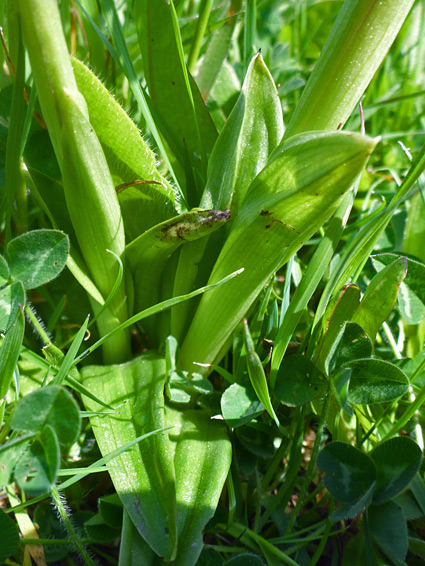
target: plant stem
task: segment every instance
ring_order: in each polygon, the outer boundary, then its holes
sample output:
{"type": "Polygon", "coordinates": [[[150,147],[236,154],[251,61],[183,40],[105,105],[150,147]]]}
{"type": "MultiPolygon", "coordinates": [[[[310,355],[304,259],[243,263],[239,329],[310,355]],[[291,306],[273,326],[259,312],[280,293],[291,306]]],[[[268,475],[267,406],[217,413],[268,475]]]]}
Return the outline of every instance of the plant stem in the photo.
{"type": "Polygon", "coordinates": [[[71,522],[60,495],[56,487],[52,487],[51,491],[51,495],[60,517],[68,533],[70,541],[75,549],[81,556],[87,566],[96,566],[95,562],[92,559],[89,555],[81,540],[78,536],[71,522]]]}
{"type": "Polygon", "coordinates": [[[189,72],[193,74],[199,55],[203,39],[208,22],[209,17],[213,3],[213,0],[203,0],[201,5],[199,18],[198,19],[194,37],[189,55],[187,64],[189,72]]]}

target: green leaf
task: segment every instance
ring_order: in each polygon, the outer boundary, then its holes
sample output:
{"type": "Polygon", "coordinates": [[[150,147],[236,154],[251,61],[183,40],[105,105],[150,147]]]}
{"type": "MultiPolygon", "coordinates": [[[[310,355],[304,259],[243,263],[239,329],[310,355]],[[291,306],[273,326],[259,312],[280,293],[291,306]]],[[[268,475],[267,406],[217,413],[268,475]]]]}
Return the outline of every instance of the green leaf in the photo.
{"type": "Polygon", "coordinates": [[[11,278],[16,281],[20,280],[26,289],[33,289],[45,284],[58,276],[65,266],[69,251],[69,242],[68,237],[64,233],[54,230],[35,230],[17,237],[9,243],[6,249],[10,267],[11,278]]]}
{"type": "Polygon", "coordinates": [[[374,491],[376,487],[376,481],[374,481],[368,490],[359,500],[354,503],[350,503],[343,505],[329,517],[331,521],[341,521],[351,519],[360,514],[366,507],[370,502],[374,491]]]}
{"type": "Polygon", "coordinates": [[[99,512],[106,524],[114,528],[121,528],[123,520],[123,506],[118,494],[114,493],[115,494],[108,495],[101,497],[98,501],[98,506],[99,512]]]}
{"type": "Polygon", "coordinates": [[[409,381],[406,375],[401,369],[387,361],[371,358],[359,359],[347,363],[343,366],[351,369],[351,376],[348,395],[348,402],[355,404],[366,404],[381,403],[391,401],[400,397],[408,391],[409,381]]]}
{"type": "MultiPolygon", "coordinates": [[[[417,324],[425,318],[425,264],[414,259],[407,258],[407,274],[403,282],[401,283],[398,298],[398,302],[403,319],[409,324],[417,324]]],[[[399,258],[401,254],[386,253],[373,256],[372,262],[376,270],[380,272],[383,268],[399,258]]]]}
{"type": "Polygon", "coordinates": [[[236,266],[245,267],[244,273],[236,285],[232,281],[225,289],[212,291],[209,295],[202,298],[181,349],[181,364],[184,369],[191,370],[193,362],[213,363],[225,348],[229,337],[272,274],[285,264],[291,256],[325,221],[335,210],[344,194],[361,170],[376,142],[358,135],[339,133],[314,133],[297,136],[279,146],[269,163],[250,185],[247,195],[212,272],[210,282],[217,280],[236,266]]]}
{"type": "Polygon", "coordinates": [[[317,336],[313,343],[314,351],[313,360],[324,372],[329,367],[338,339],[343,336],[345,325],[352,318],[358,307],[360,299],[360,289],[355,285],[347,285],[331,300],[323,316],[320,324],[317,328],[317,336]]]}
{"type": "Polygon", "coordinates": [[[89,68],[73,56],[71,60],[78,88],[86,100],[91,124],[95,130],[106,156],[111,173],[121,178],[124,183],[137,180],[155,180],[158,184],[151,187],[161,194],[163,198],[157,198],[160,203],[174,202],[175,194],[168,182],[160,175],[157,169],[155,155],[141,135],[137,127],[124,110],[103,84],[89,68]]]}
{"type": "Polygon", "coordinates": [[[170,439],[175,445],[174,465],[176,476],[177,515],[178,531],[178,551],[174,565],[179,566],[195,566],[203,547],[203,541],[202,532],[207,522],[213,517],[230,468],[232,456],[232,448],[224,424],[211,418],[206,412],[192,410],[181,413],[172,409],[166,408],[166,423],[172,425],[176,425],[174,429],[170,430],[170,439]]]}
{"type": "Polygon", "coordinates": [[[280,142],[283,135],[283,122],[281,106],[274,82],[259,52],[252,60],[247,72],[241,93],[233,110],[225,124],[215,145],[209,161],[207,182],[201,202],[202,208],[214,208],[225,209],[231,206],[232,214],[236,214],[240,207],[250,184],[256,176],[265,166],[271,154],[280,142]]]}
{"type": "Polygon", "coordinates": [[[80,413],[76,403],[70,394],[65,388],[54,385],[49,386],[37,389],[20,400],[14,413],[11,422],[12,428],[17,431],[23,431],[40,432],[47,426],[51,426],[54,430],[62,447],[69,448],[76,440],[78,436],[80,428],[80,413]]]}
{"type": "Polygon", "coordinates": [[[92,538],[97,542],[101,542],[112,541],[116,539],[120,536],[121,531],[121,527],[112,527],[107,523],[105,521],[102,515],[98,513],[84,523],[84,529],[86,530],[88,537],[92,538]]]}
{"type": "MultiPolygon", "coordinates": [[[[188,165],[200,174],[202,179],[204,165],[200,161],[211,151],[217,136],[216,130],[195,82],[189,76],[184,61],[180,35],[177,26],[173,5],[168,4],[165,0],[136,0],[134,7],[136,25],[149,92],[157,117],[157,122],[161,131],[179,163],[185,166],[185,161],[189,161],[188,165]]],[[[198,206],[200,194],[192,184],[191,179],[186,179],[185,197],[190,207],[198,206]]]]}
{"type": "Polygon", "coordinates": [[[24,454],[20,459],[15,469],[14,475],[19,486],[27,495],[36,496],[49,492],[51,486],[55,484],[60,465],[60,452],[58,439],[54,430],[49,424],[45,424],[39,435],[30,445],[24,454]]]}
{"type": "Polygon", "coordinates": [[[19,546],[19,532],[17,527],[13,520],[0,508],[0,531],[2,534],[0,541],[0,563],[3,563],[15,553],[19,546]]]}
{"type": "Polygon", "coordinates": [[[268,389],[267,379],[266,378],[264,368],[258,355],[255,351],[254,344],[249,329],[247,320],[244,319],[243,323],[245,347],[247,351],[247,359],[248,373],[253,387],[259,400],[279,428],[280,423],[272,405],[268,389]]]}
{"type": "Polygon", "coordinates": [[[22,310],[18,309],[15,315],[15,319],[14,321],[7,331],[0,348],[0,406],[2,403],[3,398],[7,395],[14,372],[16,368],[24,335],[25,325],[24,315],[22,310]]]}
{"type": "Polygon", "coordinates": [[[325,481],[325,486],[332,496],[338,501],[345,503],[355,503],[369,490],[376,479],[376,468],[374,463],[370,457],[351,445],[340,442],[332,442],[325,447],[319,454],[317,461],[318,468],[322,472],[326,472],[325,481]]]}
{"type": "Polygon", "coordinates": [[[399,292],[400,285],[405,278],[407,272],[408,262],[406,258],[403,257],[396,259],[376,275],[369,284],[366,292],[359,306],[352,319],[352,321],[360,325],[366,332],[373,342],[379,329],[379,328],[389,315],[393,309],[399,292]]]}
{"type": "Polygon", "coordinates": [[[393,498],[407,487],[419,469],[422,458],[422,454],[418,445],[411,439],[407,437],[395,437],[379,444],[369,455],[375,463],[377,470],[377,488],[373,497],[373,502],[379,504],[393,498]]]}
{"type": "Polygon", "coordinates": [[[328,357],[325,362],[327,374],[330,375],[336,371],[339,371],[343,365],[347,364],[353,360],[360,358],[367,358],[372,355],[373,347],[370,339],[361,326],[353,322],[346,322],[331,348],[328,357]]]}
{"type": "Polygon", "coordinates": [[[248,384],[242,385],[234,383],[224,391],[221,397],[221,409],[224,418],[230,427],[237,427],[247,423],[259,415],[264,411],[264,407],[259,400],[252,386],[248,384]]]}
{"type": "Polygon", "coordinates": [[[276,383],[274,391],[279,400],[285,405],[295,407],[304,405],[311,401],[323,393],[328,388],[328,382],[310,360],[301,355],[291,355],[283,359],[277,374],[276,383]]]}
{"type": "MultiPolygon", "coordinates": [[[[102,454],[106,454],[144,434],[163,427],[165,423],[163,391],[166,377],[165,360],[151,352],[124,364],[108,366],[89,366],[82,369],[83,384],[109,405],[120,407],[115,414],[101,413],[102,407],[87,397],[82,397],[87,410],[98,412],[97,416],[90,417],[94,433],[102,454]]],[[[177,538],[175,482],[173,459],[167,433],[163,431],[149,437],[131,449],[119,455],[110,470],[111,478],[125,508],[139,532],[158,555],[162,556],[168,561],[175,555],[177,538]]]]}
{"type": "Polygon", "coordinates": [[[195,210],[180,215],[155,226],[141,235],[126,246],[125,253],[126,259],[133,274],[135,286],[135,302],[137,311],[158,303],[160,294],[160,280],[168,260],[174,251],[186,241],[193,241],[211,234],[225,224],[230,218],[230,211],[208,210],[195,210]]]}
{"type": "Polygon", "coordinates": [[[25,291],[21,281],[16,281],[0,290],[0,331],[4,332],[8,329],[15,319],[20,308],[24,307],[26,302],[25,291]]]}
{"type": "Polygon", "coordinates": [[[0,287],[1,287],[7,283],[9,279],[9,267],[7,262],[4,257],[0,254],[0,287]]]}
{"type": "Polygon", "coordinates": [[[15,467],[28,445],[30,441],[34,438],[35,434],[28,434],[8,441],[0,447],[0,488],[7,486],[11,480],[11,475],[15,467]]]}
{"type": "Polygon", "coordinates": [[[264,562],[261,557],[255,554],[243,553],[244,554],[239,554],[231,558],[224,563],[224,566],[264,566],[264,562]]]}
{"type": "Polygon", "coordinates": [[[372,538],[382,551],[395,565],[400,566],[404,565],[408,549],[408,534],[406,521],[400,508],[393,501],[388,501],[380,505],[371,505],[368,511],[368,528],[372,538]]]}
{"type": "Polygon", "coordinates": [[[303,131],[319,129],[335,129],[344,124],[352,112],[387,53],[412,5],[414,0],[389,0],[372,4],[359,0],[344,3],[299,102],[286,131],[286,138],[303,131]]]}

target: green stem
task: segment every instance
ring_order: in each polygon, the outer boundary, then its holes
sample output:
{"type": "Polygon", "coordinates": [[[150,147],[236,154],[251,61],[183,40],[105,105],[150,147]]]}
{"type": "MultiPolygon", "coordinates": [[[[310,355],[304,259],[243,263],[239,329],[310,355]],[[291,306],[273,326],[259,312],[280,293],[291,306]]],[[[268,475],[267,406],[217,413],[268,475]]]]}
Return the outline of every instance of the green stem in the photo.
{"type": "Polygon", "coordinates": [[[202,43],[203,38],[206,30],[209,18],[213,3],[213,0],[203,0],[201,5],[199,18],[198,19],[194,37],[188,59],[188,64],[187,64],[189,72],[193,74],[199,55],[202,43]]]}
{"type": "Polygon", "coordinates": [[[249,64],[253,55],[253,52],[256,41],[256,0],[247,0],[246,3],[245,24],[244,31],[244,62],[245,74],[248,69],[249,64]]]}
{"type": "Polygon", "coordinates": [[[300,511],[306,495],[308,487],[311,481],[316,463],[321,442],[322,435],[325,428],[328,412],[330,406],[331,394],[330,387],[326,394],[320,419],[312,452],[310,461],[301,487],[296,506],[292,513],[286,531],[288,534],[294,525],[300,511]]]}
{"type": "Polygon", "coordinates": [[[95,562],[92,559],[89,555],[82,541],[78,536],[71,522],[60,495],[56,487],[52,487],[51,491],[51,495],[60,517],[68,533],[70,541],[75,549],[81,556],[83,560],[87,566],[96,566],[95,562]]]}

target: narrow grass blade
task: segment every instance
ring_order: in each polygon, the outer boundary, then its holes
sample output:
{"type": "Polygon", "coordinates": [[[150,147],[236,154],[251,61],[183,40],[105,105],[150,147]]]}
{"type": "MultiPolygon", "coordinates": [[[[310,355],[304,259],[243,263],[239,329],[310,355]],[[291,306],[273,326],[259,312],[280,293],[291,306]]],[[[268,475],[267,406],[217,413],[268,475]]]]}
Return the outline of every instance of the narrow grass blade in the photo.
{"type": "Polygon", "coordinates": [[[22,307],[19,307],[16,312],[14,320],[8,329],[2,342],[0,350],[0,400],[3,404],[3,398],[7,395],[19,357],[25,329],[25,320],[22,307]]]}
{"type": "Polygon", "coordinates": [[[258,398],[270,416],[275,422],[278,427],[281,426],[271,403],[265,372],[263,366],[259,357],[255,350],[254,344],[250,333],[247,320],[243,319],[244,329],[245,346],[247,351],[247,359],[248,371],[251,382],[258,398]]]}
{"type": "Polygon", "coordinates": [[[67,377],[69,372],[73,366],[74,361],[85,335],[89,321],[89,315],[75,336],[70,348],[65,356],[58,372],[54,378],[53,377],[52,383],[56,385],[61,385],[67,377]]]}

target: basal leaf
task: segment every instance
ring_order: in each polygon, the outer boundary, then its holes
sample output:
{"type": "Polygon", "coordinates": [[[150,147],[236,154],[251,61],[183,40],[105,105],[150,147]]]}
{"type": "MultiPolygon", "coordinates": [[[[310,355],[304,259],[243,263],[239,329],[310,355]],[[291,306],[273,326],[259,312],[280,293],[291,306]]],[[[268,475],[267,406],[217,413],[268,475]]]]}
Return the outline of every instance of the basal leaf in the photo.
{"type": "Polygon", "coordinates": [[[76,441],[80,428],[80,412],[76,403],[70,394],[65,388],[54,385],[50,385],[46,387],[40,388],[27,395],[20,400],[13,415],[11,423],[12,428],[17,431],[24,431],[39,432],[49,425],[55,432],[62,447],[68,448],[76,441]]]}
{"type": "Polygon", "coordinates": [[[202,298],[181,349],[181,363],[183,368],[191,371],[193,362],[212,363],[224,350],[229,337],[268,280],[312,234],[316,231],[335,210],[344,194],[361,170],[376,142],[358,135],[339,133],[314,133],[297,136],[279,146],[269,163],[251,184],[243,204],[213,270],[210,281],[215,281],[236,266],[244,267],[244,273],[236,285],[232,282],[220,291],[214,291],[202,298]]]}
{"type": "Polygon", "coordinates": [[[318,468],[322,472],[326,472],[325,481],[325,486],[332,496],[339,502],[353,504],[366,494],[376,480],[376,468],[374,463],[369,456],[365,454],[353,446],[340,442],[332,442],[325,447],[319,454],[317,461],[318,468]]]}
{"type": "Polygon", "coordinates": [[[395,437],[379,444],[369,455],[375,463],[377,470],[377,488],[373,497],[373,502],[379,504],[393,498],[407,487],[419,469],[422,458],[422,452],[418,445],[411,439],[407,437],[395,437]]]}
{"type": "Polygon", "coordinates": [[[241,385],[234,383],[224,391],[221,397],[221,409],[224,418],[230,427],[236,427],[245,424],[260,414],[264,411],[264,407],[259,400],[254,390],[250,384],[241,385]]]}
{"type": "MultiPolygon", "coordinates": [[[[164,388],[166,376],[165,360],[154,353],[148,353],[125,364],[109,366],[89,366],[82,369],[83,384],[105,402],[117,408],[117,412],[113,414],[108,413],[102,414],[102,407],[87,397],[82,398],[88,410],[98,412],[97,416],[91,418],[94,433],[102,454],[110,453],[137,437],[161,428],[165,427],[164,406],[164,388]]],[[[147,438],[132,449],[119,455],[109,471],[116,490],[126,510],[139,532],[158,555],[169,561],[176,553],[177,535],[175,481],[173,457],[166,431],[162,431],[147,438]]]]}
{"type": "Polygon", "coordinates": [[[10,242],[6,249],[10,267],[11,278],[16,281],[20,280],[26,289],[33,289],[47,283],[58,276],[65,266],[69,251],[69,242],[68,237],[64,233],[54,230],[35,230],[17,237],[10,242]]]}
{"type": "Polygon", "coordinates": [[[408,391],[409,381],[406,375],[401,369],[387,361],[373,358],[366,358],[364,359],[358,359],[347,363],[343,366],[351,370],[351,376],[348,395],[348,402],[355,404],[366,404],[381,403],[391,401],[400,397],[408,391]]]}
{"type": "Polygon", "coordinates": [[[166,414],[166,423],[176,427],[170,430],[170,439],[175,445],[174,465],[176,476],[177,515],[178,533],[178,550],[175,562],[176,566],[195,566],[203,547],[203,541],[202,532],[207,522],[214,514],[230,467],[232,456],[232,448],[224,424],[211,418],[206,412],[193,410],[180,413],[167,407],[166,414]]]}
{"type": "Polygon", "coordinates": [[[280,401],[285,405],[294,407],[301,406],[313,400],[325,391],[328,386],[328,382],[310,360],[301,355],[291,355],[283,359],[278,372],[274,392],[280,401]]]}

